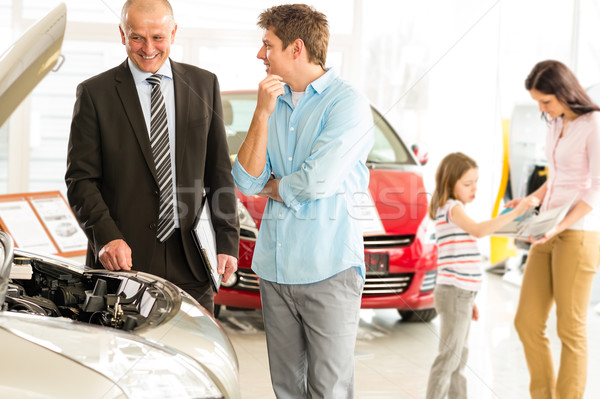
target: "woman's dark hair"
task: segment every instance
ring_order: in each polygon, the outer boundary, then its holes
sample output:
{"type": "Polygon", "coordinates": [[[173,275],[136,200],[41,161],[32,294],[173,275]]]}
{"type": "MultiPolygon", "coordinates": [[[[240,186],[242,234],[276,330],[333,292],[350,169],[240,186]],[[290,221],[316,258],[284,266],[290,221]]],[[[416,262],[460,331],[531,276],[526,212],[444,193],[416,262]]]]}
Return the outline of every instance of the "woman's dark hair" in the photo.
{"type": "Polygon", "coordinates": [[[545,94],[550,94],[555,95],[558,100],[576,114],[581,115],[594,111],[600,111],[600,108],[592,101],[578,81],[576,77],[568,67],[559,61],[551,60],[546,60],[536,64],[525,81],[525,86],[528,91],[533,89],[545,94]]]}

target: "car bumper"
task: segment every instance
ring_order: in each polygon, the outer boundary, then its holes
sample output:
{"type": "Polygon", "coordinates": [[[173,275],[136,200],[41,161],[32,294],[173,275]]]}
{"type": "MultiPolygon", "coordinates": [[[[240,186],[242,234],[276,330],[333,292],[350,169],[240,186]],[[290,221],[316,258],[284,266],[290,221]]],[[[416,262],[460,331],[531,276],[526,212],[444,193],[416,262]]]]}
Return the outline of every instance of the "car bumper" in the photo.
{"type": "MultiPolygon", "coordinates": [[[[410,245],[405,247],[383,248],[367,248],[365,253],[377,254],[382,252],[389,254],[389,265],[387,273],[375,275],[368,274],[366,281],[361,304],[361,308],[394,308],[402,310],[416,310],[433,308],[433,290],[435,286],[437,252],[433,244],[424,245],[419,242],[414,242],[410,245]]],[[[241,253],[236,285],[229,288],[222,286],[215,298],[215,304],[236,308],[256,309],[261,308],[259,289],[259,279],[250,268],[251,262],[251,253],[241,253]]]]}

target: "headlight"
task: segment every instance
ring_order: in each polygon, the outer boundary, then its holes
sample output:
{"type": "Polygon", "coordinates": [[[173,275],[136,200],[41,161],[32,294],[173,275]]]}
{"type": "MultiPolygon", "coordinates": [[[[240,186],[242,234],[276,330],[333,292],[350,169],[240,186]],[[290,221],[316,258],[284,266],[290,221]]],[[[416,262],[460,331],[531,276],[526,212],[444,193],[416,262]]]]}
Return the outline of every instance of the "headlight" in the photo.
{"type": "Polygon", "coordinates": [[[421,227],[424,231],[424,236],[423,243],[426,244],[436,244],[435,222],[432,220],[427,216],[426,215],[422,223],[421,227]]]}
{"type": "Polygon", "coordinates": [[[249,212],[238,197],[238,214],[240,225],[240,236],[245,239],[256,240],[258,234],[258,230],[256,225],[252,217],[249,212]]]}
{"type": "Polygon", "coordinates": [[[133,335],[114,330],[84,325],[63,319],[54,319],[16,315],[9,317],[0,316],[0,325],[5,329],[25,339],[69,358],[101,373],[114,382],[131,398],[223,398],[223,395],[204,369],[192,359],[182,354],[133,335]]]}

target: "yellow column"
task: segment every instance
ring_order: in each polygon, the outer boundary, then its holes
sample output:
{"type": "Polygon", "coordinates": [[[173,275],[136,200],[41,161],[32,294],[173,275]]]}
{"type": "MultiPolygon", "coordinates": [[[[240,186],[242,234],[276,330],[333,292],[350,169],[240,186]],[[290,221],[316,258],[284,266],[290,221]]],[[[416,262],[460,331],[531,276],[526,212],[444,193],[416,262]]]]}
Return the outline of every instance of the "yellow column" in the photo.
{"type": "MultiPolygon", "coordinates": [[[[501,202],[507,187],[509,175],[509,146],[510,120],[504,118],[502,121],[503,147],[503,162],[501,182],[491,217],[496,217],[498,214],[501,202]]],[[[490,261],[493,266],[509,258],[517,255],[513,238],[505,237],[498,237],[492,236],[490,239],[490,261]]]]}

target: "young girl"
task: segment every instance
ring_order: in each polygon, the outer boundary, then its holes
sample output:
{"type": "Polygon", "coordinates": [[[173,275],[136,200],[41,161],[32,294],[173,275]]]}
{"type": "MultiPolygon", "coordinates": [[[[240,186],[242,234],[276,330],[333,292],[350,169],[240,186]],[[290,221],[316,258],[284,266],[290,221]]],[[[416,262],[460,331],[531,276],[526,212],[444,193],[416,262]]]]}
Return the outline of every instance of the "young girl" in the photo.
{"type": "Polygon", "coordinates": [[[430,372],[426,399],[467,398],[467,385],[463,371],[467,361],[470,320],[478,320],[478,310],[474,303],[474,299],[481,285],[482,274],[481,257],[477,247],[476,239],[490,234],[522,215],[530,207],[538,205],[539,201],[535,196],[526,197],[512,210],[493,219],[478,223],[471,219],[465,212],[464,205],[473,201],[477,190],[478,170],[476,161],[461,153],[453,153],[446,156],[439,165],[435,178],[436,186],[430,205],[429,214],[436,224],[435,228],[438,247],[438,273],[436,287],[434,293],[435,307],[440,316],[440,336],[439,353],[433,364],[430,372]]]}

